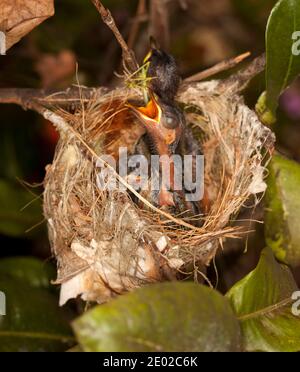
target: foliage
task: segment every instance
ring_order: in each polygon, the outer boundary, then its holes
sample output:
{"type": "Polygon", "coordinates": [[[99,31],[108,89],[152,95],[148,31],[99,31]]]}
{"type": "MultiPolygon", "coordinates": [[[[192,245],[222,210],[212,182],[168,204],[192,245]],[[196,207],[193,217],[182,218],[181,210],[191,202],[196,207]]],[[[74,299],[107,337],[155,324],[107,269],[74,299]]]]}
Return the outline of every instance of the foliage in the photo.
{"type": "Polygon", "coordinates": [[[63,351],[74,344],[74,340],[72,334],[69,323],[72,318],[72,314],[67,308],[63,309],[59,309],[57,305],[58,300],[56,295],[49,288],[49,271],[54,270],[48,265],[44,264],[34,259],[28,258],[12,258],[8,260],[5,259],[0,262],[0,287],[6,298],[6,315],[0,315],[0,352],[13,351],[63,351]]]}
{"type": "Polygon", "coordinates": [[[268,187],[266,195],[265,220],[265,226],[266,242],[273,250],[278,260],[295,267],[300,266],[300,232],[299,215],[300,201],[299,197],[300,181],[300,167],[298,163],[287,159],[279,155],[274,156],[269,168],[270,173],[268,180],[268,187]]]}
{"type": "Polygon", "coordinates": [[[299,317],[292,314],[293,295],[297,290],[297,286],[289,268],[277,263],[270,249],[266,248],[263,252],[257,268],[250,273],[233,287],[227,294],[236,313],[241,324],[243,339],[243,349],[246,351],[267,351],[271,352],[277,351],[300,351],[300,324],[299,317]]]}
{"type": "Polygon", "coordinates": [[[238,351],[240,344],[240,331],[238,322],[227,300],[217,292],[206,287],[191,283],[182,283],[165,283],[148,286],[114,300],[107,304],[97,306],[75,321],[73,325],[79,343],[85,351],[166,351],[238,351]]]}

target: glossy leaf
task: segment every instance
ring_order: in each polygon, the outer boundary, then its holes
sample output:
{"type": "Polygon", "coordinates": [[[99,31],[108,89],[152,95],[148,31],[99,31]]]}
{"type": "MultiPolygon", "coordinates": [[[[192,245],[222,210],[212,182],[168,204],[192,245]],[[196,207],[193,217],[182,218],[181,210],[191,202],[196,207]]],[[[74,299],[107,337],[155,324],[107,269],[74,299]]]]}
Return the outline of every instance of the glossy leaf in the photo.
{"type": "MultiPolygon", "coordinates": [[[[75,343],[70,326],[70,322],[73,314],[66,308],[59,308],[58,303],[58,297],[50,291],[50,279],[52,279],[54,273],[51,265],[33,258],[17,257],[0,259],[0,291],[6,296],[6,315],[0,316],[0,352],[7,351],[65,351],[75,343]]],[[[3,311],[3,302],[1,308],[3,311]]]]}
{"type": "Polygon", "coordinates": [[[35,258],[31,257],[11,257],[7,258],[0,259],[0,275],[5,275],[11,278],[20,280],[24,283],[36,288],[40,288],[53,289],[54,285],[53,287],[50,282],[55,279],[55,275],[56,275],[54,267],[47,262],[43,262],[35,258]]]}
{"type": "Polygon", "coordinates": [[[267,244],[272,248],[278,260],[293,266],[300,266],[300,225],[299,221],[300,209],[300,165],[295,162],[278,155],[274,156],[269,168],[268,188],[266,194],[265,223],[265,232],[267,244]]]}
{"type": "Polygon", "coordinates": [[[162,283],[141,288],[132,293],[117,298],[109,303],[95,307],[72,324],[79,342],[84,351],[222,351],[234,351],[239,350],[240,338],[240,332],[239,325],[226,298],[215,291],[203,286],[192,283],[162,283]]]}
{"type": "Polygon", "coordinates": [[[70,329],[68,324],[70,320],[69,315],[66,311],[58,307],[58,302],[57,297],[45,290],[31,287],[27,284],[6,276],[0,275],[0,290],[6,295],[6,315],[0,316],[0,352],[15,351],[65,351],[75,343],[70,329]]]}
{"type": "Polygon", "coordinates": [[[232,288],[227,295],[240,321],[243,338],[243,349],[246,351],[266,351],[270,352],[279,351],[285,352],[292,351],[300,351],[300,317],[293,315],[292,310],[293,302],[292,295],[298,288],[288,267],[278,264],[270,248],[266,248],[263,252],[259,263],[256,269],[249,274],[232,288]]]}
{"type": "Polygon", "coordinates": [[[300,73],[300,55],[294,55],[293,50],[293,46],[296,40],[293,39],[294,33],[300,30],[300,1],[296,0],[279,0],[272,11],[267,25],[266,38],[267,65],[266,70],[267,102],[267,107],[274,115],[278,105],[278,97],[300,73]]]}

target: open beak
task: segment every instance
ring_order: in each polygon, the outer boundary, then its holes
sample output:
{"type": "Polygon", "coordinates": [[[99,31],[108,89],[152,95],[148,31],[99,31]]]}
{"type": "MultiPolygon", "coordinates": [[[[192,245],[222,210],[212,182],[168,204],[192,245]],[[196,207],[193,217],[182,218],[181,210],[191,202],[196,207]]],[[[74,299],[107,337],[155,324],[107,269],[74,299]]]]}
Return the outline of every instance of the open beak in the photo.
{"type": "Polygon", "coordinates": [[[154,96],[155,95],[151,95],[150,100],[146,106],[144,106],[140,107],[129,104],[128,105],[138,117],[142,120],[144,124],[159,124],[162,116],[162,111],[154,96]]]}
{"type": "Polygon", "coordinates": [[[177,145],[178,141],[178,137],[181,133],[177,131],[181,128],[172,129],[168,129],[161,123],[162,117],[162,109],[158,103],[154,95],[151,93],[150,100],[147,105],[143,107],[139,107],[132,105],[128,103],[127,106],[132,109],[132,110],[138,118],[141,121],[152,138],[154,138],[156,143],[160,143],[169,146],[174,144],[177,145]]]}

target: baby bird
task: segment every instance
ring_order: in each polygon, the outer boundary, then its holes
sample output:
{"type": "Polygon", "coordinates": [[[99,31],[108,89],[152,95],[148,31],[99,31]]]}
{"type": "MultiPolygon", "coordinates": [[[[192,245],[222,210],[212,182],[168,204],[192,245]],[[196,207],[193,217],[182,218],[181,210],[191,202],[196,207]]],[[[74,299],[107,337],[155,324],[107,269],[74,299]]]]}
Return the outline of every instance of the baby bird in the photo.
{"type": "Polygon", "coordinates": [[[143,62],[149,62],[147,74],[150,79],[148,85],[148,89],[149,101],[147,105],[142,107],[130,106],[132,110],[140,122],[145,127],[152,154],[160,155],[160,163],[161,183],[157,203],[159,207],[164,207],[173,209],[177,213],[190,212],[195,213],[194,205],[186,200],[184,191],[176,184],[175,167],[173,157],[176,153],[179,144],[184,136],[185,124],[185,118],[183,113],[176,103],[175,99],[179,86],[180,78],[177,66],[174,57],[161,50],[153,47],[143,62]],[[164,177],[164,175],[171,175],[167,181],[164,177]]]}

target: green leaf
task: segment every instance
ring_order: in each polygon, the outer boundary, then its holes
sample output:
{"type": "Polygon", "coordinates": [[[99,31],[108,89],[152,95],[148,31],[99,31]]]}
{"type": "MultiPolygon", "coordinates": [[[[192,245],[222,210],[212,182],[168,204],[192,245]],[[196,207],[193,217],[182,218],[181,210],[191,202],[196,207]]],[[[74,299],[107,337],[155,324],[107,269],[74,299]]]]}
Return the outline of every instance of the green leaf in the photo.
{"type": "Polygon", "coordinates": [[[273,249],[277,259],[289,265],[296,266],[300,266],[300,225],[299,220],[300,212],[300,165],[279,155],[275,155],[270,163],[269,170],[268,187],[265,198],[265,233],[267,245],[273,249]]]}
{"type": "Polygon", "coordinates": [[[238,322],[233,313],[227,300],[217,292],[206,287],[192,283],[180,283],[164,283],[147,286],[120,297],[106,304],[97,306],[75,321],[73,325],[77,339],[84,351],[107,351],[111,352],[122,351],[238,351],[240,344],[240,331],[238,322]]]}
{"type": "Polygon", "coordinates": [[[295,40],[293,40],[293,33],[300,30],[300,0],[280,0],[275,6],[272,11],[268,22],[266,34],[266,46],[267,58],[266,75],[267,97],[267,108],[275,115],[278,104],[278,97],[300,73],[300,56],[293,55],[292,50],[295,40]]]}
{"type": "Polygon", "coordinates": [[[246,351],[290,352],[295,351],[300,351],[300,317],[296,317],[292,313],[292,294],[297,290],[297,286],[290,271],[286,266],[278,264],[273,255],[271,249],[267,248],[263,252],[259,263],[256,269],[235,285],[227,294],[236,313],[239,318],[242,330],[243,340],[243,349],[246,351]]]}
{"type": "MultiPolygon", "coordinates": [[[[0,316],[0,352],[7,351],[64,351],[75,344],[70,326],[73,315],[67,307],[59,309],[57,296],[50,289],[50,279],[53,278],[54,272],[51,265],[45,263],[34,258],[17,257],[15,258],[6,258],[0,260],[0,291],[6,296],[6,315],[0,316]]],[[[3,302],[1,305],[0,309],[3,310],[3,302]]]]}
{"type": "Polygon", "coordinates": [[[8,258],[4,258],[0,260],[0,275],[5,275],[10,277],[14,279],[18,279],[27,284],[33,287],[37,288],[54,289],[50,282],[55,278],[55,270],[53,266],[48,263],[44,262],[32,257],[10,257],[8,258]]]}
{"type": "Polygon", "coordinates": [[[259,118],[262,123],[268,126],[272,126],[276,121],[276,118],[272,112],[268,109],[266,101],[266,92],[263,92],[259,98],[257,103],[255,107],[256,112],[259,118]]]}
{"type": "Polygon", "coordinates": [[[0,316],[0,352],[15,351],[64,351],[74,344],[74,340],[68,324],[70,320],[70,316],[66,311],[59,308],[56,296],[44,290],[29,287],[29,286],[18,281],[0,276],[0,289],[6,295],[6,316],[0,316]]]}
{"type": "Polygon", "coordinates": [[[41,205],[41,201],[37,200],[34,200],[35,198],[31,193],[15,183],[6,181],[2,179],[0,182],[0,233],[6,235],[17,237],[26,235],[26,231],[38,224],[43,220],[41,205]]]}

